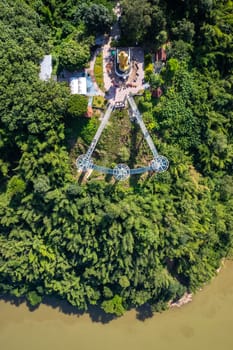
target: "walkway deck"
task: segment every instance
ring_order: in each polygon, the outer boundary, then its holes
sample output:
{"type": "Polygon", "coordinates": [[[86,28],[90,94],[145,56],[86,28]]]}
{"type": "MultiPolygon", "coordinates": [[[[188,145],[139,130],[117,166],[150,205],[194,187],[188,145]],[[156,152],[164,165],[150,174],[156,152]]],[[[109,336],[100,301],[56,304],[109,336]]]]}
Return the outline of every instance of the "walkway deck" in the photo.
{"type": "Polygon", "coordinates": [[[86,155],[87,158],[90,159],[95,148],[104,129],[105,128],[108,121],[110,117],[113,110],[114,106],[113,104],[109,103],[106,111],[100,125],[98,129],[90,146],[89,147],[87,152],[86,155]]]}
{"type": "Polygon", "coordinates": [[[95,170],[99,172],[112,175],[118,180],[123,180],[127,179],[130,175],[137,174],[141,174],[149,171],[158,172],[163,172],[167,170],[169,163],[166,157],[159,155],[151,137],[143,121],[142,117],[132,96],[128,94],[127,99],[132,111],[133,116],[137,121],[139,125],[151,151],[153,155],[153,158],[149,165],[150,166],[133,169],[131,169],[125,164],[119,164],[114,167],[114,169],[108,168],[103,166],[95,165],[91,157],[102,133],[107,124],[108,121],[114,108],[114,104],[109,103],[107,109],[99,127],[86,153],[87,154],[82,155],[77,158],[76,163],[78,170],[85,172],[91,169],[95,170]]]}
{"type": "Polygon", "coordinates": [[[130,105],[134,116],[138,122],[139,125],[150,149],[154,157],[154,158],[158,157],[158,153],[153,141],[143,121],[142,117],[140,113],[132,96],[133,95],[129,95],[128,94],[127,99],[130,105]]]}

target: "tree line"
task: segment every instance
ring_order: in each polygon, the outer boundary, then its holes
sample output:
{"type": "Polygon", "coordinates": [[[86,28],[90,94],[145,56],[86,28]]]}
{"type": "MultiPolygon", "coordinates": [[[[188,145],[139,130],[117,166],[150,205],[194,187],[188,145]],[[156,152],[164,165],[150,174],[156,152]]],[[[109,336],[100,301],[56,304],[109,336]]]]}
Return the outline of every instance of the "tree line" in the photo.
{"type": "MultiPolygon", "coordinates": [[[[95,5],[110,13],[113,3],[109,1],[94,2],[60,1],[19,1],[7,0],[0,4],[0,65],[2,73],[0,77],[0,293],[20,297],[25,296],[32,306],[40,303],[46,295],[61,297],[78,308],[86,311],[89,305],[98,305],[107,313],[121,315],[128,309],[148,304],[154,312],[166,309],[168,301],[178,299],[187,291],[195,291],[214,276],[222,258],[231,254],[233,229],[232,127],[232,53],[230,46],[232,36],[231,1],[141,1],[135,6],[133,1],[122,1],[122,14],[121,23],[124,40],[130,44],[136,39],[139,44],[149,42],[155,48],[170,39],[167,64],[158,78],[164,94],[156,101],[147,90],[138,102],[146,123],[150,125],[150,132],[161,153],[166,155],[170,161],[170,168],[168,172],[143,179],[133,186],[96,180],[80,185],[73,176],[66,135],[74,105],[67,86],[53,81],[41,82],[38,78],[40,60],[53,46],[55,50],[80,35],[90,50],[92,46],[92,26],[88,34],[85,21],[92,21],[88,10],[95,5]],[[142,13],[139,6],[144,6],[142,13]]],[[[77,117],[76,122],[82,130],[89,127],[77,117]]],[[[152,71],[151,81],[157,83],[152,71]]]]}

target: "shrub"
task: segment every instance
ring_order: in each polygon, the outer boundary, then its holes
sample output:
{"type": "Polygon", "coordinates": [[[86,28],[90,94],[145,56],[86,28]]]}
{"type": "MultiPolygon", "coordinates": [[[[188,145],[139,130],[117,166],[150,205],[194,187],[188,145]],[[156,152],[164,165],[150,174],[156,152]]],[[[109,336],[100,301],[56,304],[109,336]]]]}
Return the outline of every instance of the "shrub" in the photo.
{"type": "Polygon", "coordinates": [[[103,73],[103,53],[101,52],[96,58],[94,68],[94,73],[97,85],[98,85],[100,89],[104,91],[103,73]]]}
{"type": "Polygon", "coordinates": [[[90,119],[88,119],[88,121],[86,125],[83,128],[81,132],[81,136],[85,142],[89,144],[92,140],[97,130],[99,124],[98,119],[97,117],[93,117],[90,119]]]}
{"type": "Polygon", "coordinates": [[[101,306],[103,310],[107,313],[114,314],[117,316],[122,316],[125,311],[125,310],[122,304],[122,297],[118,296],[120,295],[115,295],[112,299],[104,301],[101,306]]]}
{"type": "Polygon", "coordinates": [[[103,96],[94,96],[93,101],[92,107],[95,108],[104,108],[105,106],[106,101],[103,96]]]}
{"type": "Polygon", "coordinates": [[[145,69],[145,78],[148,82],[152,73],[153,75],[154,69],[154,67],[152,63],[150,63],[145,69]]]}

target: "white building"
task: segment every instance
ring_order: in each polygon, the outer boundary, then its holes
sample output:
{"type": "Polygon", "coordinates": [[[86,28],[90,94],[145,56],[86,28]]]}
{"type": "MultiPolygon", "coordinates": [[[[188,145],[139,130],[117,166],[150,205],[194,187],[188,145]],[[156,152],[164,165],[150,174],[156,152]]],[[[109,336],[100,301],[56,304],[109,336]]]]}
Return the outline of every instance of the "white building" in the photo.
{"type": "Polygon", "coordinates": [[[51,77],[52,71],[52,55],[45,55],[43,59],[40,64],[40,69],[39,78],[44,81],[48,81],[51,77]]]}
{"type": "Polygon", "coordinates": [[[70,84],[71,94],[79,94],[86,95],[87,93],[87,84],[86,77],[80,77],[78,78],[74,77],[70,79],[70,84]]]}

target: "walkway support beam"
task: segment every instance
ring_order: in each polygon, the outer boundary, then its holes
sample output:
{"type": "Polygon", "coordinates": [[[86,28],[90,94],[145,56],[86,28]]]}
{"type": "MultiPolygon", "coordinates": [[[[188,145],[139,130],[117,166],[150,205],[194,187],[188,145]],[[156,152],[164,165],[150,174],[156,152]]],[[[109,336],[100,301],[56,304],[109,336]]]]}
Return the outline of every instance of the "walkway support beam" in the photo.
{"type": "Polygon", "coordinates": [[[113,106],[110,102],[108,106],[108,107],[101,122],[97,131],[86,153],[86,158],[89,159],[90,159],[98,142],[101,135],[104,129],[105,128],[108,121],[114,108],[114,104],[113,106]]]}
{"type": "Polygon", "coordinates": [[[135,117],[141,129],[145,139],[154,157],[155,158],[159,156],[159,155],[152,139],[145,125],[141,115],[133,98],[131,95],[128,95],[127,98],[129,104],[132,110],[133,116],[134,117],[135,117]]]}

